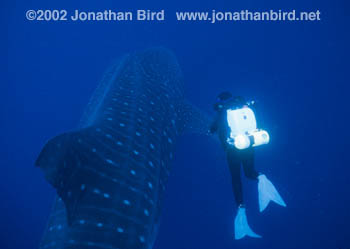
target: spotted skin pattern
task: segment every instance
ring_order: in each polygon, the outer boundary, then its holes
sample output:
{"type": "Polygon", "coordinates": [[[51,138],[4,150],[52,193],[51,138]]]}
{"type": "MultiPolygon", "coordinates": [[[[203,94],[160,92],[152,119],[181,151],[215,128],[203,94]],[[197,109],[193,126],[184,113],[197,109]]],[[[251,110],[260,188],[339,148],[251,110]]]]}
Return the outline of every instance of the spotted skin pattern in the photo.
{"type": "Polygon", "coordinates": [[[207,128],[209,119],[197,109],[193,108],[184,100],[182,75],[175,56],[164,48],[155,48],[125,56],[112,66],[101,81],[88,105],[77,130],[62,134],[52,139],[45,145],[36,162],[51,185],[56,188],[58,194],[45,232],[39,248],[44,249],[129,249],[151,249],[158,231],[163,195],[170,170],[170,166],[177,137],[187,130],[203,133],[207,128]]]}

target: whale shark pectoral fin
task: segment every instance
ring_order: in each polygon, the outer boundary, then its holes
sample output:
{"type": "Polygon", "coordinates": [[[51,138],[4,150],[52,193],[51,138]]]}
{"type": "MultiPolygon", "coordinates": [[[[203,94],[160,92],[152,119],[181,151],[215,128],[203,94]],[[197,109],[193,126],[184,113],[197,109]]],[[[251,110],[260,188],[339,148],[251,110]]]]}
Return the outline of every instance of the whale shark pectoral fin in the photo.
{"type": "Polygon", "coordinates": [[[64,202],[67,212],[67,218],[68,224],[71,224],[72,218],[74,217],[78,203],[85,191],[85,185],[82,184],[79,176],[82,167],[81,153],[79,137],[83,135],[79,132],[72,132],[59,135],[48,141],[40,153],[35,163],[44,173],[46,179],[56,190],[58,195],[64,202]]]}
{"type": "Polygon", "coordinates": [[[191,103],[185,100],[178,104],[179,108],[179,112],[181,113],[180,118],[182,120],[183,126],[184,124],[183,129],[185,132],[203,135],[208,135],[210,127],[212,120],[209,115],[198,108],[191,103]]]}
{"type": "Polygon", "coordinates": [[[64,133],[49,140],[43,148],[38,157],[35,163],[35,165],[39,167],[44,172],[46,180],[50,183],[53,187],[58,188],[62,186],[68,172],[67,167],[69,162],[65,161],[66,156],[69,152],[71,145],[71,133],[64,133]]]}
{"type": "Polygon", "coordinates": [[[259,208],[261,213],[267,207],[271,200],[278,204],[282,206],[286,207],[286,205],[284,201],[274,186],[271,181],[269,181],[265,175],[261,175],[257,178],[259,179],[258,185],[259,199],[259,208]]]}

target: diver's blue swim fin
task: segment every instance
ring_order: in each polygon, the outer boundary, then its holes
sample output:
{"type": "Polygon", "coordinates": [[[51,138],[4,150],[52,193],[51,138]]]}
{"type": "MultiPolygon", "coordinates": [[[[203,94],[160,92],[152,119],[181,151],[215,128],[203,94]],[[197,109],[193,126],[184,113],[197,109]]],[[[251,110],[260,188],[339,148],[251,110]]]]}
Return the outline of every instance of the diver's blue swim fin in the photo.
{"type": "Polygon", "coordinates": [[[238,210],[235,220],[235,238],[236,240],[241,239],[247,235],[248,236],[256,238],[261,238],[261,236],[257,234],[252,231],[248,224],[246,215],[246,211],[244,207],[239,207],[238,210]]]}
{"type": "Polygon", "coordinates": [[[265,175],[259,175],[258,178],[259,182],[258,182],[259,202],[259,208],[261,213],[268,205],[271,200],[282,206],[286,207],[286,205],[282,198],[272,183],[267,178],[265,175]]]}

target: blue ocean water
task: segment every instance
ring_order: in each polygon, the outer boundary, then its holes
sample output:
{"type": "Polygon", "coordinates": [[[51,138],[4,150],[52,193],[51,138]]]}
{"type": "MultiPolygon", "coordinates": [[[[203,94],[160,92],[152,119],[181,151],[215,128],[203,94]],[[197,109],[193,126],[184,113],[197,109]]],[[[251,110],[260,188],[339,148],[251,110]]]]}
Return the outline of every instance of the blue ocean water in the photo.
{"type": "Polygon", "coordinates": [[[129,52],[156,46],[163,46],[175,51],[184,74],[187,98],[214,117],[212,106],[218,93],[227,90],[257,101],[264,128],[270,132],[271,144],[256,149],[256,168],[267,175],[274,183],[287,204],[287,209],[271,204],[263,214],[258,213],[257,184],[244,178],[244,194],[249,222],[254,231],[262,235],[262,239],[246,239],[235,241],[233,235],[233,224],[236,208],[233,197],[229,173],[222,148],[215,138],[186,135],[179,141],[164,203],[162,225],[154,248],[180,249],[243,248],[293,249],[297,248],[350,249],[348,224],[350,201],[348,189],[349,165],[348,105],[349,27],[346,1],[236,1],[179,1],[175,3],[133,1],[129,3],[117,3],[113,1],[88,2],[84,1],[3,1],[1,21],[4,27],[2,40],[5,58],[1,63],[4,70],[0,94],[1,126],[0,147],[2,171],[0,185],[0,248],[37,248],[45,227],[56,192],[45,180],[39,169],[34,167],[34,161],[46,141],[53,136],[76,127],[88,100],[107,67],[119,56],[129,52]],[[175,11],[199,11],[213,9],[226,11],[246,9],[257,10],[280,9],[284,10],[321,11],[322,22],[256,22],[222,23],[176,22],[174,16],[175,11]],[[134,22],[128,23],[98,22],[31,22],[25,19],[25,12],[30,9],[105,10],[164,9],[169,16],[164,22],[134,22]]]}

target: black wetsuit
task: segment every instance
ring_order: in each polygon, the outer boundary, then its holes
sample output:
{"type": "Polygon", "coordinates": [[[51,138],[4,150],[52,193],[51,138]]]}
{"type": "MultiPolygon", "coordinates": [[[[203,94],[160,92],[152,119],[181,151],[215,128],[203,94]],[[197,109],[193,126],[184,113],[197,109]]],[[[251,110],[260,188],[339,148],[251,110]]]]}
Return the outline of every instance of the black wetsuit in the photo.
{"type": "Polygon", "coordinates": [[[230,129],[228,125],[227,116],[227,107],[226,109],[220,110],[217,117],[210,128],[210,132],[217,134],[225,150],[229,167],[231,173],[233,190],[236,202],[238,206],[243,204],[243,197],[241,177],[241,166],[242,164],[245,175],[250,179],[256,180],[259,174],[254,167],[254,150],[252,147],[242,150],[237,149],[232,145],[230,145],[226,142],[230,135],[230,129]]]}

